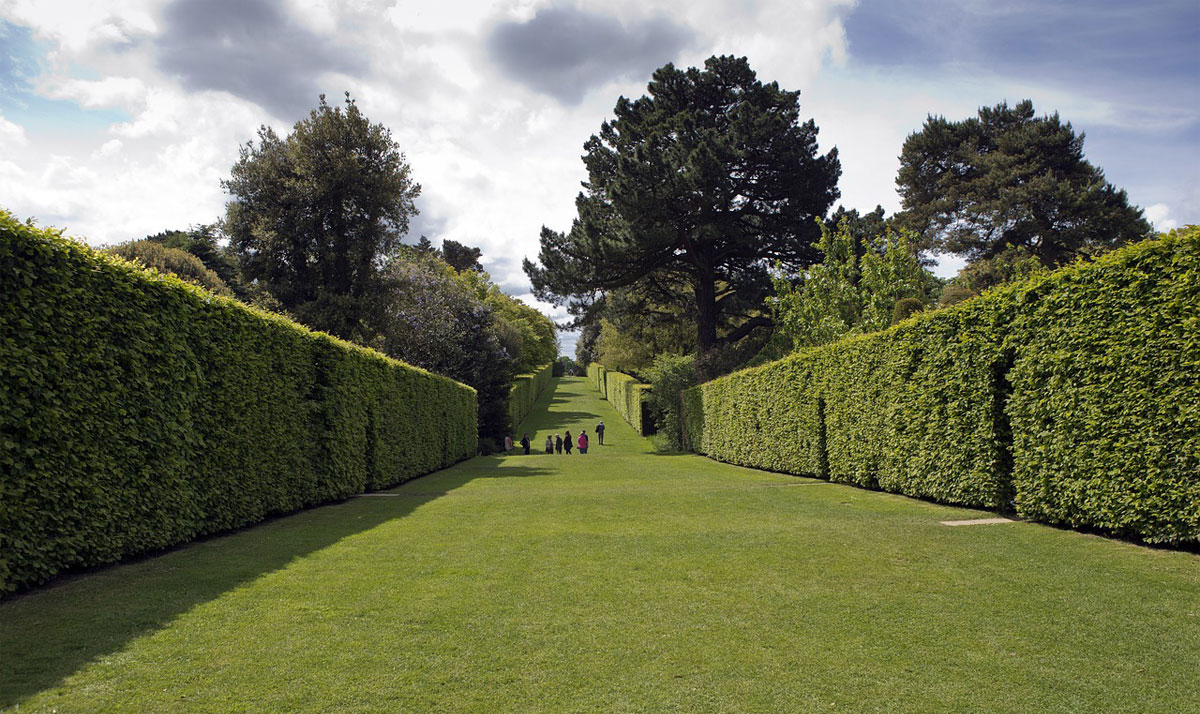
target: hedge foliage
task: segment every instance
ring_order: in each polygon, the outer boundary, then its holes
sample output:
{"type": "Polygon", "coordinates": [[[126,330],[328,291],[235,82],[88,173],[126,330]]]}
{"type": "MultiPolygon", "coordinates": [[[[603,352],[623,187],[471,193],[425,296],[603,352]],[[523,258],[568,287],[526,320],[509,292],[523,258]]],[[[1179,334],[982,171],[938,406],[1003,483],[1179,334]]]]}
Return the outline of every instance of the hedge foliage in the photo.
{"type": "Polygon", "coordinates": [[[587,374],[589,379],[601,394],[603,398],[607,399],[606,378],[608,371],[604,366],[596,363],[592,363],[587,366],[587,374]]]}
{"type": "Polygon", "coordinates": [[[554,363],[549,363],[537,369],[534,373],[515,376],[510,392],[508,404],[508,410],[510,429],[515,432],[521,423],[530,412],[536,401],[551,384],[553,377],[554,363]]]}
{"type": "Polygon", "coordinates": [[[800,473],[944,502],[1001,509],[1012,500],[993,413],[996,394],[995,372],[1002,361],[1002,350],[995,345],[994,313],[987,304],[976,300],[965,310],[928,313],[887,331],[852,338],[792,355],[785,359],[710,382],[686,391],[684,424],[691,448],[732,463],[786,472],[800,473]]]}
{"type": "Polygon", "coordinates": [[[634,377],[620,372],[611,371],[598,364],[589,364],[588,369],[589,379],[605,399],[609,401],[621,417],[634,428],[639,435],[647,435],[653,431],[653,426],[646,418],[643,406],[645,396],[651,389],[651,385],[643,383],[634,377]]]}
{"type": "Polygon", "coordinates": [[[27,587],[68,568],[101,565],[367,490],[388,487],[471,456],[476,449],[474,389],[210,293],[171,276],[159,275],[20,222],[0,211],[0,470],[4,475],[0,497],[0,593],[27,587]]]}
{"type": "Polygon", "coordinates": [[[1024,518],[1079,527],[1099,528],[1156,543],[1200,542],[1200,230],[1190,229],[990,293],[949,309],[918,315],[888,330],[796,353],[782,360],[716,380],[685,391],[683,419],[687,446],[710,457],[749,466],[816,476],[953,504],[1015,511],[1024,518]]]}
{"type": "Polygon", "coordinates": [[[652,387],[629,375],[618,372],[607,372],[606,379],[606,397],[620,416],[635,429],[638,435],[644,436],[651,431],[651,424],[645,423],[643,406],[644,396],[652,387]]]}
{"type": "Polygon", "coordinates": [[[1031,519],[1074,527],[1098,528],[1162,543],[1200,542],[1200,227],[1193,227],[1055,272],[1031,288],[1013,325],[1012,342],[1018,356],[1010,376],[1014,390],[1007,410],[1012,424],[1017,512],[1031,519]]]}

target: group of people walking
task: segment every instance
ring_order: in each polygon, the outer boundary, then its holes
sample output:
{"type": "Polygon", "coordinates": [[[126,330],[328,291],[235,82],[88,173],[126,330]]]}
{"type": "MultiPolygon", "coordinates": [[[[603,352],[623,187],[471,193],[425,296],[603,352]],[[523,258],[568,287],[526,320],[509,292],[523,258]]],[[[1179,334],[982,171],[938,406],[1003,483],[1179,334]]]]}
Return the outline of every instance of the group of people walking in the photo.
{"type": "MultiPolygon", "coordinates": [[[[544,447],[546,454],[562,453],[571,454],[573,445],[577,445],[580,454],[588,454],[589,440],[586,430],[581,430],[577,437],[573,437],[569,430],[562,434],[555,434],[547,435],[544,447]]],[[[531,443],[529,434],[525,433],[519,443],[526,455],[531,454],[531,443]]],[[[605,427],[601,420],[597,425],[595,431],[599,444],[603,445],[605,427]]],[[[514,447],[511,435],[505,437],[505,452],[511,452],[514,447]]]]}

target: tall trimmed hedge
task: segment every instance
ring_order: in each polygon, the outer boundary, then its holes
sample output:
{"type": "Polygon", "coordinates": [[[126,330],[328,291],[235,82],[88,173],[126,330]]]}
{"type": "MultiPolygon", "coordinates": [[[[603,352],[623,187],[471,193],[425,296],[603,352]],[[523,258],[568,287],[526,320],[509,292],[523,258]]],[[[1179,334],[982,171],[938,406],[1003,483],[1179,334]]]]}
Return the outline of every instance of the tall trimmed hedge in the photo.
{"type": "Polygon", "coordinates": [[[888,330],[797,353],[775,363],[730,375],[684,392],[684,427],[688,446],[713,458],[750,466],[823,477],[942,502],[1015,511],[1022,517],[1077,527],[1096,527],[1158,543],[1200,542],[1200,231],[1192,230],[1135,246],[936,312],[922,314],[888,330]]]}
{"type": "Polygon", "coordinates": [[[651,389],[651,385],[646,384],[627,374],[606,370],[604,379],[605,397],[624,420],[632,426],[639,435],[646,435],[651,425],[645,423],[643,413],[644,394],[651,389]]]}
{"type": "Polygon", "coordinates": [[[623,419],[633,427],[639,435],[646,435],[652,432],[653,425],[646,420],[643,407],[646,393],[650,391],[651,385],[643,383],[631,376],[623,373],[611,371],[599,364],[593,363],[588,365],[587,372],[589,380],[597,389],[603,398],[611,402],[614,408],[623,419]]]}
{"type": "Polygon", "coordinates": [[[1000,509],[1012,501],[1004,452],[993,415],[997,393],[996,372],[1003,364],[1003,353],[996,341],[996,312],[987,301],[974,301],[964,309],[927,314],[888,330],[797,353],[782,360],[706,383],[686,392],[684,424],[691,448],[721,460],[779,471],[805,474],[944,502],[1000,509]]]}
{"type": "Polygon", "coordinates": [[[606,378],[608,370],[600,364],[592,363],[587,366],[587,374],[589,379],[593,385],[601,394],[603,398],[607,399],[606,378]]]}
{"type": "Polygon", "coordinates": [[[471,456],[475,450],[475,393],[468,387],[207,292],[171,276],[158,275],[19,222],[0,211],[0,472],[0,592],[27,587],[68,568],[100,565],[375,488],[388,487],[471,456]]]}
{"type": "Polygon", "coordinates": [[[510,392],[508,411],[510,428],[515,431],[524,419],[531,411],[536,401],[552,383],[554,363],[548,363],[533,373],[515,376],[510,392]]]}
{"type": "Polygon", "coordinates": [[[1014,389],[1007,411],[1012,425],[1017,513],[1032,519],[1075,527],[1099,528],[1163,543],[1200,542],[1200,226],[1103,256],[1094,263],[1067,267],[1030,288],[1013,324],[1012,342],[1018,356],[1010,376],[1014,389]]]}

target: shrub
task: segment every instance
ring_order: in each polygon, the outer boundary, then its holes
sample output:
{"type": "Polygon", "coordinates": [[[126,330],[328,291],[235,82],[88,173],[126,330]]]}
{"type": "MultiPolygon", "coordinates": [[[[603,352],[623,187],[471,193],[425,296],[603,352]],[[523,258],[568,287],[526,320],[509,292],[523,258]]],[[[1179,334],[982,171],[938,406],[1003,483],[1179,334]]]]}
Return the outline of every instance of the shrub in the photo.
{"type": "Polygon", "coordinates": [[[965,301],[977,295],[975,292],[963,286],[952,283],[945,286],[938,301],[938,307],[949,307],[965,301]]]}
{"type": "Polygon", "coordinates": [[[104,564],[370,489],[390,486],[473,455],[475,447],[475,394],[470,388],[207,292],[174,277],[156,274],[19,222],[0,211],[0,459],[5,484],[0,499],[0,591],[11,591],[40,582],[65,569],[104,564]]]}
{"type": "Polygon", "coordinates": [[[912,297],[906,297],[897,301],[894,307],[892,316],[891,325],[896,325],[911,316],[922,311],[924,306],[920,299],[912,297]]]}
{"type": "Polygon", "coordinates": [[[654,388],[647,393],[647,399],[652,415],[656,422],[661,447],[668,451],[684,448],[682,420],[682,395],[685,390],[697,384],[698,379],[695,366],[695,356],[659,355],[648,372],[649,379],[654,388]]]}

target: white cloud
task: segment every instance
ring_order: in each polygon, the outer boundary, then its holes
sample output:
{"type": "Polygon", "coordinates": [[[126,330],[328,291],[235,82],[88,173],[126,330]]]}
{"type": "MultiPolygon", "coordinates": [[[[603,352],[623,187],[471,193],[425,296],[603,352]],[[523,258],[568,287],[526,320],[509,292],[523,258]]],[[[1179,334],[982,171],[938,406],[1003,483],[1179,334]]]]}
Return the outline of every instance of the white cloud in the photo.
{"type": "Polygon", "coordinates": [[[1178,222],[1171,217],[1171,209],[1164,203],[1156,203],[1145,208],[1144,211],[1147,219],[1153,224],[1155,229],[1163,232],[1175,229],[1179,227],[1178,222]]]}
{"type": "Polygon", "coordinates": [[[70,58],[103,44],[127,41],[133,37],[156,32],[155,8],[163,4],[158,0],[89,0],[85,2],[75,2],[71,0],[9,0],[0,9],[0,13],[18,24],[31,27],[43,38],[51,40],[66,57],[70,58]]]}
{"type": "Polygon", "coordinates": [[[93,158],[100,159],[109,159],[117,155],[123,146],[123,142],[118,139],[113,139],[106,142],[93,154],[93,158]]]}
{"type": "Polygon", "coordinates": [[[5,150],[17,147],[28,145],[28,139],[25,131],[23,127],[6,119],[0,114],[0,148],[5,150]]]}
{"type": "Polygon", "coordinates": [[[133,77],[121,77],[111,76],[98,80],[66,79],[48,84],[46,93],[49,97],[74,101],[80,106],[87,109],[112,109],[135,110],[144,103],[149,90],[143,81],[133,77]]]}

